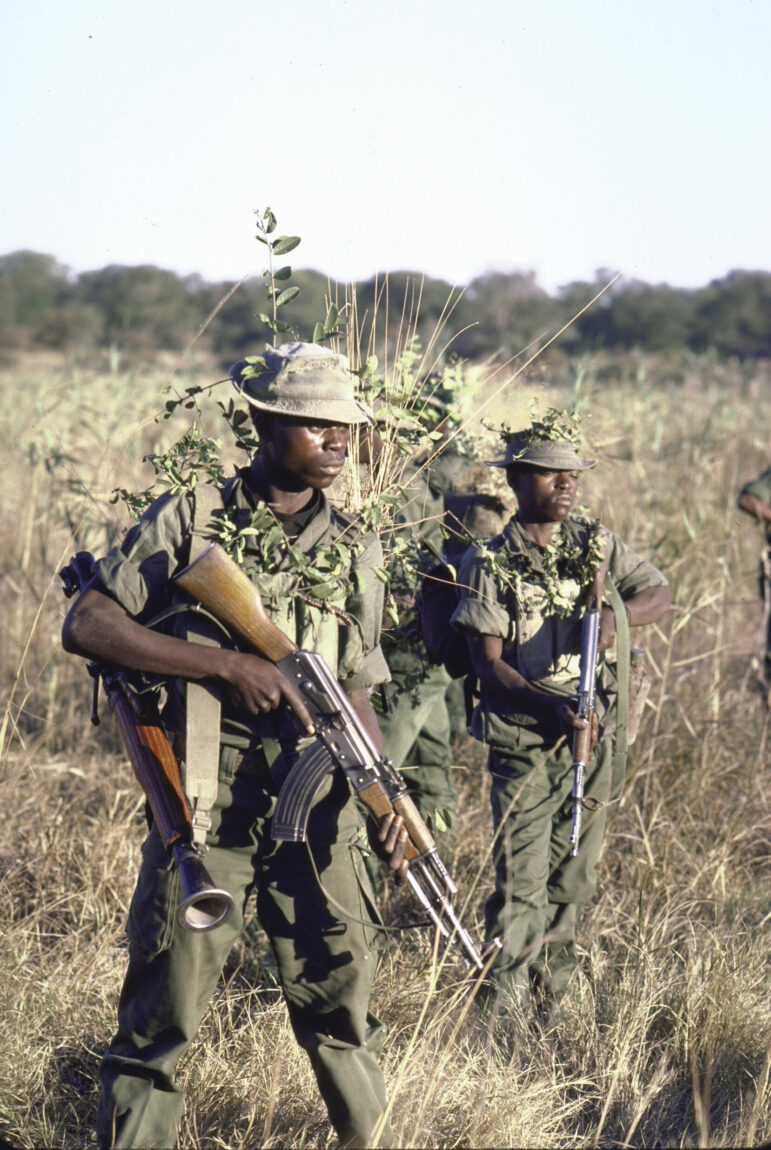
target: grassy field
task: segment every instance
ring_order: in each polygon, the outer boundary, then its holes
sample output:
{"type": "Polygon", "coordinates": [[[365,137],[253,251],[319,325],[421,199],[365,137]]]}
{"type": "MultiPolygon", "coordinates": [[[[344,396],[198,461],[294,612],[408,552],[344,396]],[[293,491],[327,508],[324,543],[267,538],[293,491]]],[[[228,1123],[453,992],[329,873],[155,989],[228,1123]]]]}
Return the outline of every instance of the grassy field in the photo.
{"type": "MultiPolygon", "coordinates": [[[[374,1009],[389,1027],[385,1063],[395,1127],[406,1145],[425,1147],[758,1146],[771,1141],[771,955],[769,719],[752,664],[761,651],[757,528],[735,508],[737,489],[767,464],[769,371],[675,357],[659,360],[555,362],[548,381],[519,379],[489,402],[485,414],[514,422],[534,390],[558,406],[573,393],[591,414],[586,439],[603,465],[587,476],[582,495],[595,513],[668,575],[676,602],[672,614],[641,634],[655,681],[622,799],[611,820],[600,869],[600,893],[581,919],[582,966],[557,1027],[493,1042],[466,996],[457,967],[436,972],[429,932],[406,931],[386,951],[377,976],[374,1009]]],[[[111,1033],[125,960],[123,927],[143,834],[142,798],[108,720],[96,732],[89,724],[90,682],[81,661],[63,655],[58,639],[65,606],[56,571],[80,547],[100,552],[118,538],[127,520],[109,498],[115,486],[142,488],[150,481],[141,456],[174,435],[174,427],[154,421],[174,360],[132,370],[115,362],[89,366],[40,355],[0,368],[5,468],[2,473],[0,668],[4,691],[0,793],[5,825],[0,847],[0,1136],[16,1148],[90,1146],[99,1056],[111,1033]]],[[[261,1146],[318,1147],[333,1142],[310,1070],[291,1035],[263,940],[253,923],[230,959],[198,1039],[180,1069],[188,1096],[180,1145],[208,1150],[261,1146]]],[[[470,900],[464,918],[478,935],[490,879],[490,826],[482,752],[465,737],[456,746],[459,823],[453,873],[470,900]]],[[[218,378],[215,365],[195,360],[173,377],[177,388],[218,378]]],[[[391,889],[385,894],[385,916],[397,920],[407,906],[391,889]]],[[[502,378],[477,389],[475,404],[494,394],[502,378]]]]}

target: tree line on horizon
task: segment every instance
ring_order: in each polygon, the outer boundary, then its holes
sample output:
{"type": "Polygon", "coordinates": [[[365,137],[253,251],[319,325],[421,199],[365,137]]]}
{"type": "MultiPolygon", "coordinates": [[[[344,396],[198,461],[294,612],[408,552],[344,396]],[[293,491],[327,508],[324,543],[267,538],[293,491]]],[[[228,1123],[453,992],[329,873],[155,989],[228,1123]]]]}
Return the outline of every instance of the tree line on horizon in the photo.
{"type": "MultiPolygon", "coordinates": [[[[589,309],[582,310],[613,277],[600,269],[592,282],[574,281],[550,295],[538,285],[535,272],[485,272],[462,289],[419,272],[396,271],[349,285],[335,283],[320,271],[297,269],[291,279],[301,290],[281,314],[297,337],[310,340],[316,322],[324,318],[330,298],[340,307],[355,293],[356,321],[364,330],[376,314],[377,338],[395,343],[398,333],[413,329],[425,347],[441,326],[437,349],[476,363],[494,356],[512,357],[529,348],[532,352],[577,316],[559,339],[559,347],[570,355],[601,350],[663,352],[687,350],[746,360],[771,357],[771,272],[735,270],[697,290],[619,278],[589,309]]],[[[210,283],[198,275],[183,276],[155,266],[112,265],[74,275],[53,256],[25,250],[0,256],[0,342],[7,352],[38,348],[73,350],[108,347],[135,354],[185,347],[233,286],[232,282],[210,283]]],[[[201,337],[202,345],[224,362],[259,349],[272,338],[269,330],[258,318],[265,309],[265,286],[258,274],[243,282],[212,318],[201,337]]]]}

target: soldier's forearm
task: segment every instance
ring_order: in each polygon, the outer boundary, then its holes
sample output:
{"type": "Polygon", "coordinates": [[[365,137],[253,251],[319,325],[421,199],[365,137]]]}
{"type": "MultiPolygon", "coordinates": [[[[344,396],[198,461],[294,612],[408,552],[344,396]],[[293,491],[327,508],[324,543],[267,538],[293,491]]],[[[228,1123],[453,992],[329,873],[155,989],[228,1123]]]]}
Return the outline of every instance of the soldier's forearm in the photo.
{"type": "Polygon", "coordinates": [[[152,674],[190,679],[200,679],[210,677],[224,678],[228,660],[234,653],[223,649],[195,644],[151,630],[134,621],[119,604],[98,589],[92,588],[83,593],[67,615],[62,632],[62,644],[67,651],[99,662],[152,674]]]}
{"type": "Polygon", "coordinates": [[[671,607],[672,601],[671,594],[665,585],[645,589],[632,598],[624,601],[630,626],[640,626],[657,621],[671,607]]]}
{"type": "Polygon", "coordinates": [[[771,505],[755,496],[746,493],[741,495],[738,501],[739,508],[763,522],[771,522],[771,505]]]}

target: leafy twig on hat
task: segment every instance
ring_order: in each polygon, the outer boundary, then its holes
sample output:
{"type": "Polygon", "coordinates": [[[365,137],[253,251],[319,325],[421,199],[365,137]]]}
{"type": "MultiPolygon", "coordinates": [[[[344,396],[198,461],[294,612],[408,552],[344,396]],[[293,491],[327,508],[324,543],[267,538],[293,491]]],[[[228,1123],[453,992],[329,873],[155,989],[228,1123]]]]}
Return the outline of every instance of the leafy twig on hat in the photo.
{"type": "Polygon", "coordinates": [[[481,420],[484,426],[498,433],[505,444],[515,441],[525,444],[531,444],[546,441],[568,443],[576,452],[581,447],[581,433],[580,428],[582,416],[579,412],[548,407],[543,415],[539,415],[537,399],[530,402],[532,419],[529,427],[513,429],[505,422],[496,428],[487,420],[481,420]]]}

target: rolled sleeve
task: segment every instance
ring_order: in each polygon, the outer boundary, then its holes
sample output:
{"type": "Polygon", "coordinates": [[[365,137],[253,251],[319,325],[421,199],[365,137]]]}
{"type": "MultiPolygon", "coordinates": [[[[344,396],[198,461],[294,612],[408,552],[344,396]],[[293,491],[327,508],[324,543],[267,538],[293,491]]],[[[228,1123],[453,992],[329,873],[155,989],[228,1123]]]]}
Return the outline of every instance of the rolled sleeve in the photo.
{"type": "Polygon", "coordinates": [[[129,615],[143,621],[168,604],[170,579],[185,561],[192,515],[187,497],[183,495],[162,496],[144,514],[139,522],[129,532],[121,545],[114,548],[96,564],[96,573],[103,589],[123,607],[129,615]]]}
{"type": "Polygon", "coordinates": [[[512,621],[508,612],[499,600],[499,592],[494,579],[489,572],[484,556],[472,547],[465,553],[459,569],[458,586],[461,592],[458,605],[451,618],[451,625],[455,628],[498,637],[506,641],[511,637],[512,621]]]}

